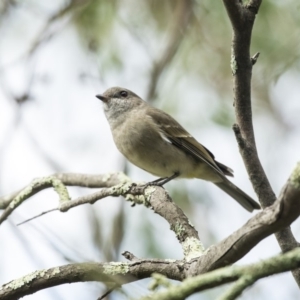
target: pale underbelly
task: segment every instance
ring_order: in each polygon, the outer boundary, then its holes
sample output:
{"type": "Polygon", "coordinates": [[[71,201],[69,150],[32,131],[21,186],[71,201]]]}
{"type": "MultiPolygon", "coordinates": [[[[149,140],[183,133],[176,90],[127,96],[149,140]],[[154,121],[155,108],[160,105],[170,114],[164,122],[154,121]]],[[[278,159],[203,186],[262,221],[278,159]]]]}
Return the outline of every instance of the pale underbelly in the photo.
{"type": "Polygon", "coordinates": [[[163,139],[150,123],[142,121],[132,126],[125,126],[126,124],[121,124],[118,130],[114,130],[114,139],[117,147],[122,154],[132,163],[138,167],[158,177],[170,177],[175,173],[179,173],[178,177],[185,178],[197,178],[214,182],[219,182],[223,180],[217,172],[211,167],[200,159],[188,153],[163,139]],[[155,143],[152,141],[158,141],[155,143]]]}
{"type": "Polygon", "coordinates": [[[216,182],[222,181],[218,174],[208,165],[186,153],[184,151],[169,143],[166,142],[158,147],[156,145],[152,145],[152,147],[143,147],[139,144],[139,152],[132,145],[124,151],[120,150],[131,163],[144,170],[158,177],[171,177],[175,172],[179,174],[178,178],[196,178],[216,182]]]}

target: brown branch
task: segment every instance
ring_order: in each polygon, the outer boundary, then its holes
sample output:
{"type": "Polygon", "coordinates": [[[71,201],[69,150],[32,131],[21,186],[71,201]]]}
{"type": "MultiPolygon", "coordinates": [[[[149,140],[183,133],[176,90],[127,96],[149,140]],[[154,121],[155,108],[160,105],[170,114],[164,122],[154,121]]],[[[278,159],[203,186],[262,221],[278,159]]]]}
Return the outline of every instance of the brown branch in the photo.
{"type": "Polygon", "coordinates": [[[122,256],[124,256],[127,260],[132,261],[137,261],[138,259],[135,255],[128,251],[124,251],[122,254],[122,256]]]}
{"type": "Polygon", "coordinates": [[[157,214],[163,217],[170,225],[171,230],[174,232],[183,249],[185,259],[188,260],[201,255],[203,251],[202,245],[199,239],[197,232],[183,212],[172,200],[166,191],[160,187],[149,187],[145,189],[144,186],[138,186],[134,184],[122,184],[112,187],[103,189],[91,195],[83,196],[71,201],[61,203],[59,209],[61,212],[65,212],[76,206],[88,203],[93,204],[100,199],[110,196],[124,196],[127,200],[137,204],[142,204],[147,207],[152,209],[157,214]]]}
{"type": "Polygon", "coordinates": [[[118,263],[114,262],[108,263],[92,263],[72,264],[53,268],[45,270],[36,271],[20,278],[3,285],[0,290],[0,300],[11,300],[18,299],[26,295],[32,294],[40,290],[51,287],[67,283],[94,281],[102,282],[109,286],[121,285],[127,283],[141,279],[150,277],[152,273],[157,272],[163,273],[167,276],[176,280],[182,280],[184,275],[179,261],[175,263],[163,260],[151,259],[137,261],[125,263],[118,263]]]}
{"type": "Polygon", "coordinates": [[[70,199],[66,188],[64,184],[57,178],[53,176],[49,176],[33,180],[30,184],[19,192],[13,197],[9,203],[8,202],[8,198],[5,198],[5,203],[8,203],[4,211],[0,217],[0,224],[2,224],[15,209],[24,202],[24,201],[38,192],[49,187],[53,187],[59,196],[60,203],[66,202],[70,199]]]}
{"type": "MultiPolygon", "coordinates": [[[[253,0],[244,6],[239,0],[223,0],[226,9],[232,24],[233,29],[232,50],[232,56],[231,60],[232,64],[233,78],[234,100],[236,119],[237,124],[233,127],[242,157],[252,184],[263,208],[273,204],[276,198],[259,159],[255,141],[255,137],[252,120],[251,93],[251,82],[253,62],[250,55],[250,49],[252,30],[254,24],[255,18],[261,4],[262,0],[253,0]]],[[[286,228],[275,234],[278,242],[283,252],[285,252],[299,246],[293,235],[290,228],[286,228]]],[[[292,272],[299,287],[300,285],[300,269],[292,272]]]]}
{"type": "Polygon", "coordinates": [[[243,266],[228,267],[219,269],[211,272],[194,277],[188,278],[178,285],[172,285],[166,290],[161,290],[153,294],[151,294],[140,299],[141,300],[180,300],[185,299],[189,296],[197,292],[213,288],[230,282],[235,282],[223,295],[217,299],[222,300],[233,300],[240,296],[245,289],[260,279],[268,276],[285,272],[300,266],[300,249],[295,249],[287,253],[275,256],[265,260],[256,263],[243,266]]]}
{"type": "MultiPolygon", "coordinates": [[[[99,174],[92,175],[88,174],[64,173],[57,173],[50,176],[51,177],[55,177],[61,181],[65,186],[74,186],[92,188],[97,188],[110,187],[121,183],[130,181],[130,179],[124,174],[120,172],[115,172],[117,173],[99,174]]],[[[10,203],[21,191],[25,189],[25,186],[24,188],[6,196],[0,197],[0,209],[5,209],[10,203]]],[[[50,188],[52,184],[48,183],[44,183],[43,185],[37,186],[32,190],[31,196],[46,188],[50,188]]]]}
{"type": "MultiPolygon", "coordinates": [[[[292,223],[300,214],[299,200],[300,196],[300,164],[299,162],[286,184],[283,188],[279,198],[275,203],[250,219],[245,225],[218,244],[211,247],[200,256],[190,260],[174,261],[140,259],[127,251],[123,255],[131,261],[127,263],[92,263],[69,265],[35,272],[2,286],[0,293],[0,299],[15,299],[35,292],[39,290],[60,284],[83,281],[102,281],[110,287],[149,277],[153,273],[159,273],[171,279],[181,280],[208,272],[217,268],[232,264],[237,261],[252,249],[256,244],[267,236],[292,223]]],[[[196,238],[196,233],[191,226],[182,222],[182,212],[170,199],[163,188],[151,187],[152,191],[147,188],[144,195],[148,195],[146,201],[153,210],[164,217],[170,224],[174,224],[174,218],[178,218],[180,222],[180,234],[176,236],[183,245],[185,238],[196,238]]],[[[238,280],[239,276],[235,272],[242,269],[232,268],[233,275],[222,280],[218,279],[205,284],[197,285],[194,291],[217,286],[226,282],[238,280]]],[[[130,200],[134,201],[135,196],[140,196],[142,188],[138,186],[133,186],[125,193],[130,193],[130,200]]],[[[299,265],[298,258],[287,267],[280,268],[274,262],[273,265],[277,271],[286,271],[299,265]]],[[[114,187],[114,194],[118,193],[119,188],[114,187]]],[[[140,203],[142,197],[137,197],[136,201],[140,203]]],[[[256,274],[260,279],[263,273],[256,274]]],[[[206,278],[210,278],[211,274],[206,274],[206,278]]]]}
{"type": "MultiPolygon", "coordinates": [[[[53,186],[60,197],[58,211],[65,212],[74,207],[85,204],[93,204],[97,201],[110,196],[118,197],[123,196],[129,201],[135,204],[142,204],[152,209],[169,223],[171,229],[175,234],[183,249],[184,255],[186,260],[190,260],[202,254],[203,248],[198,236],[198,233],[183,212],[172,200],[166,191],[160,187],[146,187],[143,185],[132,184],[128,177],[121,173],[115,173],[117,174],[100,175],[66,174],[58,174],[47,177],[36,179],[30,184],[18,193],[17,196],[11,197],[11,200],[0,217],[0,224],[21,204],[28,198],[42,190],[53,186]],[[87,187],[111,186],[102,189],[94,193],[82,196],[76,199],[68,201],[69,197],[65,185],[77,185],[87,187]]],[[[39,216],[46,214],[48,212],[43,212],[39,216]]],[[[49,212],[56,210],[52,208],[49,212]]],[[[7,203],[7,196],[5,203],[7,203]]],[[[21,222],[24,223],[29,220],[21,222]]],[[[35,217],[29,219],[35,219],[35,217]]]]}
{"type": "Polygon", "coordinates": [[[300,214],[300,207],[299,203],[300,195],[300,164],[299,162],[286,184],[282,189],[280,196],[273,205],[268,207],[254,216],[242,227],[218,244],[210,247],[207,256],[211,256],[202,261],[202,256],[198,261],[195,267],[201,273],[231,264],[239,260],[264,238],[291,224],[300,214]]]}
{"type": "Polygon", "coordinates": [[[173,23],[171,24],[169,41],[166,46],[159,59],[154,63],[153,68],[151,74],[149,86],[146,98],[147,101],[150,101],[154,99],[156,95],[156,90],[158,81],[162,73],[167,67],[170,63],[176,54],[180,44],[183,40],[184,34],[191,20],[192,14],[193,4],[193,0],[179,0],[172,19],[173,23]]]}

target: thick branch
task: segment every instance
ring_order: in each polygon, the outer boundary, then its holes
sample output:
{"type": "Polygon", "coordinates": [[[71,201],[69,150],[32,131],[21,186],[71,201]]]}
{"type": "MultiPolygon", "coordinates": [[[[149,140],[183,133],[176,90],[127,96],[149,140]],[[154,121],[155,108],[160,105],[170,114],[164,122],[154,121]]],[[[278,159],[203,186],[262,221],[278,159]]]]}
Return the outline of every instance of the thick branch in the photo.
{"type": "Polygon", "coordinates": [[[127,200],[137,204],[141,204],[152,209],[156,213],[162,217],[170,224],[170,228],[175,234],[182,247],[186,261],[199,256],[203,253],[203,247],[199,239],[197,232],[183,212],[172,200],[166,191],[160,187],[149,187],[145,189],[144,186],[138,186],[129,184],[121,184],[114,187],[103,189],[91,195],[83,196],[71,201],[62,203],[59,208],[60,211],[65,212],[71,208],[79,205],[88,203],[93,204],[98,200],[110,196],[124,196],[127,200]]]}
{"type": "Polygon", "coordinates": [[[276,256],[271,258],[254,264],[243,266],[234,266],[227,267],[184,280],[182,284],[178,285],[174,285],[168,289],[153,294],[143,298],[140,300],[181,300],[197,292],[216,287],[229,282],[235,282],[235,284],[220,297],[219,300],[232,300],[239,296],[244,290],[246,288],[261,278],[291,270],[300,266],[300,249],[295,249],[290,252],[276,256]]]}
{"type": "Polygon", "coordinates": [[[253,217],[242,227],[218,244],[211,247],[205,256],[201,256],[191,267],[195,269],[190,273],[197,274],[202,273],[231,264],[239,260],[264,238],[291,224],[300,214],[300,207],[299,203],[300,195],[300,163],[298,163],[286,184],[283,188],[279,198],[273,205],[265,209],[253,217]]]}
{"type": "MultiPolygon", "coordinates": [[[[109,196],[114,196],[123,194],[128,200],[138,204],[142,203],[151,208],[167,220],[176,234],[185,251],[185,261],[142,260],[129,253],[125,251],[124,256],[132,261],[128,263],[90,264],[73,265],[36,272],[5,285],[0,292],[0,299],[13,299],[30,294],[38,290],[59,284],[89,280],[102,281],[107,284],[120,285],[138,279],[148,277],[153,273],[159,273],[171,279],[180,280],[202,274],[220,267],[232,264],[237,261],[247,253],[260,241],[267,236],[292,223],[300,214],[300,162],[295,169],[284,187],[278,200],[271,206],[254,216],[241,228],[218,244],[211,247],[203,253],[198,239],[196,230],[188,224],[188,220],[181,210],[173,203],[163,188],[153,187],[147,187],[142,195],[143,188],[139,186],[122,184],[104,190],[110,190],[109,196]],[[114,277],[107,277],[103,275],[108,275],[114,277]]],[[[235,267],[231,271],[233,275],[225,277],[224,281],[217,279],[217,283],[211,279],[205,288],[216,286],[221,283],[238,280],[244,273],[234,273],[235,267]]],[[[241,290],[248,285],[243,282],[236,282],[235,291],[241,290]]],[[[297,259],[297,264],[280,270],[284,271],[299,265],[297,259]]],[[[194,288],[200,290],[198,282],[194,288]]],[[[210,279],[212,275],[205,274],[209,277],[200,277],[210,279]]],[[[203,290],[202,278],[199,284],[203,290]]],[[[61,205],[65,205],[74,201],[68,201],[61,205]]]]}
{"type": "MultiPolygon", "coordinates": [[[[166,220],[170,225],[171,229],[175,234],[183,249],[184,255],[186,260],[190,260],[195,257],[200,256],[203,252],[203,247],[199,239],[197,232],[183,212],[172,200],[166,191],[160,187],[146,187],[143,185],[132,184],[128,177],[121,173],[91,176],[80,174],[58,174],[34,180],[31,184],[19,192],[15,198],[11,197],[10,202],[6,200],[9,204],[0,217],[0,224],[22,203],[27,199],[41,190],[53,186],[60,197],[58,211],[65,212],[74,207],[85,204],[93,204],[97,201],[110,196],[118,197],[123,195],[127,200],[137,204],[142,204],[152,209],[166,220]],[[66,189],[64,183],[68,185],[77,185],[87,187],[106,187],[94,193],[82,196],[76,199],[68,201],[69,197],[66,189]]],[[[44,212],[40,215],[44,215],[47,212],[44,212]]]]}
{"type": "Polygon", "coordinates": [[[32,294],[40,290],[62,284],[79,282],[94,281],[103,282],[109,286],[117,284],[120,285],[145,278],[150,277],[153,272],[159,272],[164,274],[170,278],[177,280],[183,280],[183,273],[180,261],[176,262],[177,263],[161,260],[149,260],[142,260],[126,263],[127,262],[119,263],[115,262],[107,263],[92,263],[72,264],[34,272],[3,285],[0,290],[0,300],[11,300],[18,299],[21,297],[32,294]]]}
{"type": "MultiPolygon", "coordinates": [[[[250,56],[250,49],[252,30],[254,24],[255,18],[261,4],[262,0],[251,0],[248,4],[244,5],[239,1],[223,0],[225,6],[232,24],[233,29],[232,52],[231,62],[233,75],[234,103],[237,124],[233,127],[239,146],[240,151],[249,176],[254,189],[263,207],[269,206],[273,204],[276,198],[259,159],[256,146],[252,120],[251,93],[251,82],[253,62],[250,56]]],[[[298,246],[298,244],[289,228],[285,228],[275,235],[281,248],[284,252],[288,251],[298,246]]],[[[293,276],[300,287],[300,270],[293,270],[293,276]]]]}

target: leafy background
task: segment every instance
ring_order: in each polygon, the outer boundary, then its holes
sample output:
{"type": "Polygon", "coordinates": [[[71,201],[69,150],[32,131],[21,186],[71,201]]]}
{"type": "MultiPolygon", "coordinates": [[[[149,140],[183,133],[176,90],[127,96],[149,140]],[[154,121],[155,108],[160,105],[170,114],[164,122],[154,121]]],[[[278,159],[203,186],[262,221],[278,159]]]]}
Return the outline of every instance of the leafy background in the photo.
{"type": "MultiPolygon", "coordinates": [[[[94,96],[112,86],[122,86],[132,90],[155,106],[170,113],[220,160],[235,170],[234,182],[255,198],[243,165],[231,127],[235,120],[234,116],[230,62],[231,29],[229,21],[222,3],[213,1],[153,0],[149,1],[117,0],[29,1],[3,0],[0,5],[0,194],[4,195],[28,184],[32,178],[44,176],[57,172],[105,173],[115,171],[125,171],[135,181],[154,180],[152,176],[126,162],[114,145],[101,105],[94,96]]],[[[128,250],[141,257],[182,258],[181,249],[165,221],[144,207],[132,207],[122,199],[105,199],[92,206],[80,206],[64,214],[55,212],[19,227],[18,222],[57,205],[57,196],[50,190],[38,194],[20,207],[0,228],[0,281],[4,283],[38,269],[51,267],[72,262],[125,260],[121,257],[121,251],[128,250]]],[[[252,54],[259,51],[261,55],[253,71],[253,117],[260,158],[272,185],[277,195],[299,158],[300,98],[300,21],[299,4],[296,0],[284,1],[263,1],[254,29],[252,43],[252,54]]],[[[246,222],[250,215],[227,196],[209,183],[197,180],[179,180],[169,183],[166,187],[176,202],[186,213],[198,230],[201,239],[206,247],[221,240],[246,222]]],[[[241,299],[298,299],[298,289],[289,272],[262,280],[245,292],[241,299]]],[[[106,290],[100,283],[79,283],[47,289],[25,299],[96,299],[106,290]]],[[[268,237],[239,262],[249,264],[280,252],[274,237],[268,237]]],[[[148,280],[125,285],[121,292],[114,292],[109,299],[125,299],[147,294],[148,280]]],[[[215,299],[226,286],[196,295],[189,299],[215,299]]],[[[71,196],[75,198],[91,191],[71,187],[71,196]]],[[[292,225],[296,238],[300,233],[299,220],[292,225]]]]}

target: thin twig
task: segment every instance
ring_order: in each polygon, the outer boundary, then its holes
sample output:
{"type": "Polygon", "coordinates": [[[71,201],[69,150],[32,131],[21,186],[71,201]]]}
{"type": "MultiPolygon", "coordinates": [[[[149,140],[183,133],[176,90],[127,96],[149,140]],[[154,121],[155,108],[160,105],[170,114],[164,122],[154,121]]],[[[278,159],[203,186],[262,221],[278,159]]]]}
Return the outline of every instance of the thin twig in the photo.
{"type": "Polygon", "coordinates": [[[128,251],[124,251],[122,254],[122,256],[124,256],[127,260],[132,261],[137,261],[139,260],[135,255],[128,251]]]}
{"type": "Polygon", "coordinates": [[[252,56],[251,59],[252,65],[256,65],[255,64],[257,61],[259,57],[260,53],[261,52],[258,52],[252,56]]]}
{"type": "Polygon", "coordinates": [[[53,187],[56,192],[59,196],[60,203],[68,202],[70,198],[67,190],[64,184],[57,178],[53,176],[49,176],[33,180],[31,184],[26,187],[17,194],[5,209],[0,218],[0,224],[5,221],[12,212],[27,199],[42,190],[49,187],[53,187]]]}
{"type": "Polygon", "coordinates": [[[42,216],[49,213],[54,211],[58,211],[58,208],[55,208],[48,210],[41,213],[37,215],[19,223],[16,225],[18,226],[22,225],[26,223],[42,216]]]}
{"type": "MultiPolygon", "coordinates": [[[[74,186],[92,188],[112,187],[113,186],[121,183],[130,182],[130,180],[124,173],[120,172],[113,173],[101,174],[96,174],[90,175],[92,174],[72,173],[56,173],[50,176],[56,178],[60,180],[65,186],[74,186]]],[[[14,192],[8,195],[0,197],[0,209],[5,209],[10,203],[25,187],[24,188],[14,192]]],[[[51,185],[42,185],[39,190],[37,188],[33,190],[31,196],[38,192],[42,189],[45,189],[51,187],[51,185]]]]}
{"type": "MultiPolygon", "coordinates": [[[[112,288],[111,288],[107,290],[104,294],[97,299],[98,300],[102,300],[117,288],[117,286],[112,288]]],[[[119,285],[118,287],[120,287],[119,285]]]]}

